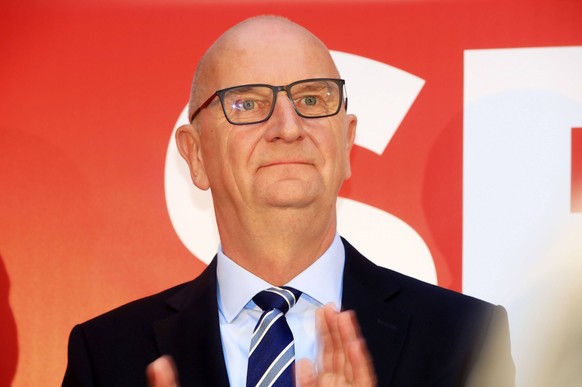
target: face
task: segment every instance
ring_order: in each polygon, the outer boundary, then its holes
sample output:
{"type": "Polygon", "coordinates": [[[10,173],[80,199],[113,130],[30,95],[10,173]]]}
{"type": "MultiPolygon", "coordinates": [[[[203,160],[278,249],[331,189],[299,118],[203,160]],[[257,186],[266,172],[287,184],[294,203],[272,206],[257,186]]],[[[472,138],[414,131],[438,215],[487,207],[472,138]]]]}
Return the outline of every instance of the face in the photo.
{"type": "MultiPolygon", "coordinates": [[[[232,125],[226,119],[217,98],[195,118],[198,129],[192,142],[196,147],[194,162],[190,155],[190,164],[193,180],[199,188],[211,188],[218,218],[223,211],[227,217],[243,217],[277,208],[305,208],[310,206],[335,213],[335,203],[341,184],[350,175],[349,154],[354,139],[356,122],[355,116],[346,114],[343,106],[338,115],[324,118],[302,118],[297,115],[285,91],[279,93],[271,119],[263,123],[247,125],[232,125]]],[[[274,85],[285,85],[301,79],[326,77],[340,78],[326,48],[315,39],[295,27],[278,21],[273,24],[266,23],[244,27],[228,38],[222,46],[214,47],[209,60],[212,64],[205,75],[204,100],[218,89],[252,83],[264,83],[274,85]]]]}

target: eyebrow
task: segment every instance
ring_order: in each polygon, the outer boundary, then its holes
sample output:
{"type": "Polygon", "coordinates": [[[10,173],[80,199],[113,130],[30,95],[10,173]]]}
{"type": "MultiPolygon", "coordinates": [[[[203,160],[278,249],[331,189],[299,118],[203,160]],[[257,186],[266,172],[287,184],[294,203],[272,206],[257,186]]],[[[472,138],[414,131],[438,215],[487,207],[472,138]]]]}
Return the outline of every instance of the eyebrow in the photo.
{"type": "Polygon", "coordinates": [[[333,90],[333,87],[331,87],[326,83],[325,85],[321,84],[300,84],[296,85],[291,89],[294,90],[298,90],[302,91],[307,90],[307,91],[318,90],[333,90]]]}

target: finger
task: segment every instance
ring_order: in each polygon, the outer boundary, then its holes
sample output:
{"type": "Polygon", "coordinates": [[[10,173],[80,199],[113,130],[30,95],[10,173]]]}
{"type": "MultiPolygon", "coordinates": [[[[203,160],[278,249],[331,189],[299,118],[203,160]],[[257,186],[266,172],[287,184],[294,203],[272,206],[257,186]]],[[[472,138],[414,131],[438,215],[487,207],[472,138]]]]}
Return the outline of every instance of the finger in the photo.
{"type": "Polygon", "coordinates": [[[315,366],[312,362],[307,359],[301,359],[297,364],[297,379],[299,387],[317,387],[317,375],[316,371],[315,366]]]}
{"type": "Polygon", "coordinates": [[[343,344],[346,345],[356,340],[361,337],[361,335],[358,322],[354,312],[350,310],[341,312],[338,317],[338,327],[341,337],[343,344]]]}
{"type": "Polygon", "coordinates": [[[353,386],[368,387],[376,386],[376,379],[372,361],[363,338],[359,338],[358,340],[352,341],[348,349],[348,356],[353,374],[353,386]]]}
{"type": "Polygon", "coordinates": [[[148,381],[148,385],[151,387],[178,387],[177,374],[174,364],[170,356],[164,355],[154,361],[155,362],[150,363],[146,369],[146,373],[148,381]]]}
{"type": "Polygon", "coordinates": [[[333,368],[333,343],[330,330],[327,319],[325,316],[325,307],[317,309],[316,313],[316,317],[318,337],[319,345],[320,345],[318,357],[320,361],[320,373],[332,372],[333,368]]]}
{"type": "Polygon", "coordinates": [[[344,348],[339,327],[339,319],[340,313],[330,306],[326,306],[324,309],[324,314],[330,334],[332,347],[332,372],[337,375],[340,375],[344,373],[346,358],[345,348],[344,348]]]}
{"type": "Polygon", "coordinates": [[[338,329],[341,337],[342,345],[345,356],[345,364],[343,368],[343,375],[348,382],[352,382],[354,380],[353,365],[349,356],[347,353],[352,343],[357,342],[358,340],[359,331],[357,321],[355,315],[352,311],[344,311],[339,314],[338,319],[338,329]]]}

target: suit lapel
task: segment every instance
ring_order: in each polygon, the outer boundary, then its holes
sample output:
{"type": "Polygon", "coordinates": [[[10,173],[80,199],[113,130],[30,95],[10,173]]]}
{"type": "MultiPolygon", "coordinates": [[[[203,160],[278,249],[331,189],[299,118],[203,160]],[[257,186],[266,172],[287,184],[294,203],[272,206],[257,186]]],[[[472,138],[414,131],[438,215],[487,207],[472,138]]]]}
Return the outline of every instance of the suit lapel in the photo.
{"type": "Polygon", "coordinates": [[[177,367],[181,384],[185,386],[194,385],[225,386],[229,385],[222,347],[218,317],[218,309],[216,297],[216,259],[214,259],[204,272],[196,279],[188,284],[178,293],[173,296],[167,301],[168,307],[174,309],[175,313],[169,317],[154,323],[154,329],[160,353],[172,355],[177,367]]]}
{"type": "Polygon", "coordinates": [[[342,309],[355,311],[361,329],[374,363],[375,370],[378,380],[378,385],[386,386],[390,384],[397,363],[408,331],[411,316],[406,312],[396,309],[391,301],[398,296],[399,286],[392,278],[371,262],[364,257],[351,245],[347,241],[343,240],[346,252],[342,304],[342,309]]]}

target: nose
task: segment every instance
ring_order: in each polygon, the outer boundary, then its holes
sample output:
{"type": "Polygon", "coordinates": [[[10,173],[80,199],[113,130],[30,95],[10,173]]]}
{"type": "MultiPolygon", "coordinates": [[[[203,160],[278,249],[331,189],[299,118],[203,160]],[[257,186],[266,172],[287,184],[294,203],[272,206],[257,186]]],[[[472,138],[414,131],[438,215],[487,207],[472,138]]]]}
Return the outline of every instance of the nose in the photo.
{"type": "Polygon", "coordinates": [[[290,99],[284,90],[278,95],[272,115],[267,122],[268,128],[265,135],[269,141],[281,140],[287,142],[291,142],[300,140],[304,137],[303,128],[303,123],[301,118],[296,112],[290,99]]]}

